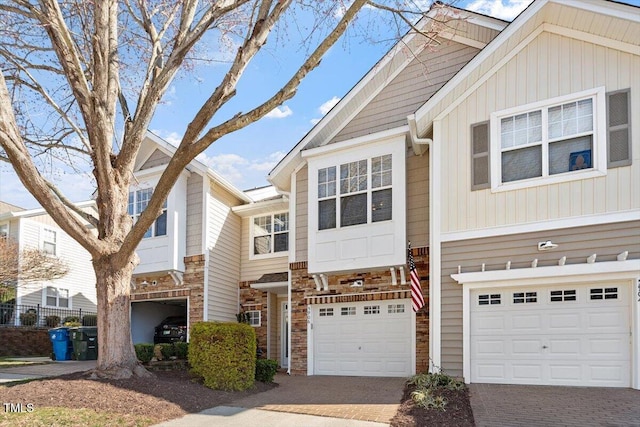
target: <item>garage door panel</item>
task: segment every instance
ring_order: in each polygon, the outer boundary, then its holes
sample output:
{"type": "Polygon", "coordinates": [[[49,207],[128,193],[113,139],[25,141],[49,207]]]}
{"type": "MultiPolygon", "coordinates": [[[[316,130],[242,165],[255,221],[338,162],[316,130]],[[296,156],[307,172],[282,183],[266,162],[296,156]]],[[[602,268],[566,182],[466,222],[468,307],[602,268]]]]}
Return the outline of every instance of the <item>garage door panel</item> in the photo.
{"type": "Polygon", "coordinates": [[[382,302],[341,303],[314,307],[313,330],[314,349],[313,354],[314,374],[325,375],[368,376],[407,376],[411,374],[411,353],[412,349],[410,300],[391,300],[382,302]],[[331,320],[318,315],[321,308],[325,310],[332,307],[335,313],[350,312],[348,316],[336,315],[331,320]],[[320,344],[331,341],[338,350],[332,353],[332,347],[320,344]]]}
{"type": "Polygon", "coordinates": [[[616,283],[605,286],[591,285],[545,286],[476,291],[471,291],[470,325],[471,381],[499,383],[630,387],[631,367],[630,314],[628,285],[616,283]],[[500,307],[485,303],[478,295],[489,295],[496,300],[500,299],[500,307]],[[593,293],[606,295],[605,287],[609,293],[609,299],[592,297],[593,293]],[[558,300],[558,290],[562,290],[563,296],[570,295],[569,299],[558,300]],[[526,304],[522,295],[536,295],[526,304]]]}

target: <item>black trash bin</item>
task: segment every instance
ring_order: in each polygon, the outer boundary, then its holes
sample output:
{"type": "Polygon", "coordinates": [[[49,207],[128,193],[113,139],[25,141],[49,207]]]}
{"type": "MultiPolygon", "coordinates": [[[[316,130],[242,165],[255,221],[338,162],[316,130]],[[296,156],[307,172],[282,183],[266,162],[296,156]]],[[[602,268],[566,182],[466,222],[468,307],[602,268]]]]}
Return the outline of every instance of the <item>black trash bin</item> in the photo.
{"type": "Polygon", "coordinates": [[[71,360],[72,358],[73,346],[70,340],[68,328],[64,327],[60,327],[58,328],[53,328],[48,331],[50,339],[52,343],[53,351],[53,360],[71,360]]]}
{"type": "Polygon", "coordinates": [[[76,360],[97,360],[98,351],[97,332],[97,327],[78,327],[70,329],[70,334],[73,345],[73,351],[76,360]]]}

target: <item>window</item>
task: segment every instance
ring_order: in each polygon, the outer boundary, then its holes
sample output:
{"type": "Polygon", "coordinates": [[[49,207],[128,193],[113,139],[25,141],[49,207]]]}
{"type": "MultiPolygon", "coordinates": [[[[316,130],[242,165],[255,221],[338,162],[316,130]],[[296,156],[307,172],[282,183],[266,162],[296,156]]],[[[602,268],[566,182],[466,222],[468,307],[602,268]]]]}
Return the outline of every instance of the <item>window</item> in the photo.
{"type": "Polygon", "coordinates": [[[577,296],[576,295],[576,290],[559,290],[555,291],[550,291],[550,302],[572,301],[576,301],[577,296]]]}
{"type": "Polygon", "coordinates": [[[598,288],[590,289],[590,300],[617,299],[618,297],[618,287],[613,287],[611,288],[598,288]]]}
{"type": "Polygon", "coordinates": [[[517,293],[513,293],[513,303],[515,304],[530,303],[536,303],[537,301],[537,292],[515,292],[517,293]]]}
{"type": "Polygon", "coordinates": [[[289,226],[288,213],[278,213],[276,214],[254,217],[252,221],[252,228],[253,250],[252,255],[264,255],[288,251],[288,242],[289,226]]]}
{"type": "Polygon", "coordinates": [[[320,308],[319,312],[319,316],[322,317],[329,317],[333,316],[334,313],[333,308],[320,308]]]}
{"type": "Polygon", "coordinates": [[[257,310],[254,310],[250,311],[246,311],[246,317],[248,320],[249,325],[256,327],[262,326],[261,325],[261,311],[257,310]]]}
{"type": "Polygon", "coordinates": [[[501,179],[502,183],[547,176],[593,168],[594,128],[594,109],[595,95],[581,99],[500,118],[500,149],[501,179]]]}
{"type": "MultiPolygon", "coordinates": [[[[134,224],[140,215],[146,208],[150,200],[154,189],[148,188],[129,193],[128,208],[128,213],[133,218],[134,224]]],[[[167,234],[167,201],[165,200],[162,209],[161,215],[157,218],[149,229],[148,229],[143,237],[146,238],[150,237],[163,236],[167,234]]]]}
{"type": "Polygon", "coordinates": [[[484,294],[478,296],[478,305],[497,305],[501,304],[501,294],[484,294]]]}
{"type": "Polygon", "coordinates": [[[388,314],[403,313],[405,312],[404,305],[405,304],[390,304],[386,307],[388,307],[388,314]]]}
{"type": "Polygon", "coordinates": [[[46,287],[46,305],[54,307],[68,308],[70,307],[69,302],[69,293],[68,289],[63,289],[52,287],[46,287]]]}
{"type": "Polygon", "coordinates": [[[374,306],[365,306],[364,309],[364,313],[365,315],[378,314],[380,313],[380,306],[376,306],[378,305],[374,306]]]}
{"type": "Polygon", "coordinates": [[[57,256],[57,235],[56,231],[48,229],[43,229],[42,246],[42,250],[45,254],[53,256],[57,256]]]}
{"type": "Polygon", "coordinates": [[[8,237],[9,231],[9,224],[5,223],[6,224],[0,224],[0,239],[5,239],[8,237]]]}
{"type": "Polygon", "coordinates": [[[390,220],[392,219],[392,155],[388,154],[341,164],[338,168],[334,166],[318,169],[318,229],[322,230],[390,220]],[[339,182],[337,182],[337,171],[339,171],[339,182]]]}
{"type": "Polygon", "coordinates": [[[356,315],[356,308],[354,307],[342,307],[341,310],[341,315],[343,316],[347,316],[356,315]]]}

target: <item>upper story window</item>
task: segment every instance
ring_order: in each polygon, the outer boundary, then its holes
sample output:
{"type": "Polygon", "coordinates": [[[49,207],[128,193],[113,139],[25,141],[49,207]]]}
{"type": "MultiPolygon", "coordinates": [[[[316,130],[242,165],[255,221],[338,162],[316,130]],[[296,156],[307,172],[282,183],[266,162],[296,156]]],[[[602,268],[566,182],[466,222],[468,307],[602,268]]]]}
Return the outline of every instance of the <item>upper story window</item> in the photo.
{"type": "Polygon", "coordinates": [[[69,302],[69,290],[67,289],[56,288],[51,286],[46,288],[46,305],[48,306],[66,308],[70,307],[69,302]]]}
{"type": "Polygon", "coordinates": [[[334,166],[318,169],[318,229],[323,230],[389,220],[392,218],[392,154],[387,154],[342,164],[338,167],[334,166]],[[337,185],[337,171],[339,171],[339,185],[337,185]]]}
{"type": "Polygon", "coordinates": [[[43,229],[42,242],[42,251],[48,255],[54,256],[58,256],[58,251],[57,232],[53,230],[47,229],[43,229]]]}
{"type": "Polygon", "coordinates": [[[289,223],[288,213],[278,213],[262,216],[252,218],[252,256],[258,256],[278,253],[288,251],[289,223]]]}
{"type": "MultiPolygon", "coordinates": [[[[135,191],[129,193],[128,208],[128,213],[133,218],[134,224],[140,215],[146,208],[150,200],[154,189],[148,188],[135,191]]],[[[161,215],[156,219],[152,225],[146,232],[143,237],[146,238],[148,237],[163,236],[167,234],[167,202],[165,199],[161,215]]]]}
{"type": "Polygon", "coordinates": [[[0,239],[5,239],[8,237],[9,233],[9,224],[7,223],[3,224],[0,224],[0,239]]]}

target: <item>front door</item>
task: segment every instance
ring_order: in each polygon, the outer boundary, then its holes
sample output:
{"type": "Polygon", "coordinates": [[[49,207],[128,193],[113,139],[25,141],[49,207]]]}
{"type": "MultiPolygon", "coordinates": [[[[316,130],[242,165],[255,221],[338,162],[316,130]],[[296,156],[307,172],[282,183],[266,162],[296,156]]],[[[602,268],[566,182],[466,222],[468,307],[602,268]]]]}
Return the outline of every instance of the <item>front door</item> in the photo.
{"type": "Polygon", "coordinates": [[[281,336],[281,366],[288,368],[289,364],[289,346],[288,313],[288,305],[287,301],[282,303],[281,336]]]}

